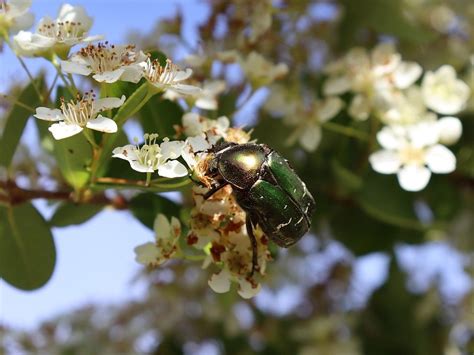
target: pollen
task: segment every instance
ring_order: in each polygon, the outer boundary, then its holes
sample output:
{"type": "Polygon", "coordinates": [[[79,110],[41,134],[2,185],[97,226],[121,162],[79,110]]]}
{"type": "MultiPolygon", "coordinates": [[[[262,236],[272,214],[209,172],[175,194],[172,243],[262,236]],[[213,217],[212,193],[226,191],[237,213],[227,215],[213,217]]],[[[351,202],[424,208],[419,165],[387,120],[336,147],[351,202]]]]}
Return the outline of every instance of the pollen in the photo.
{"type": "Polygon", "coordinates": [[[60,42],[64,42],[70,39],[75,39],[82,38],[85,30],[81,22],[67,21],[58,21],[54,22],[50,20],[45,22],[38,28],[38,32],[42,35],[47,37],[52,38],[60,42]]]}
{"type": "Polygon", "coordinates": [[[135,63],[137,59],[137,55],[135,51],[135,46],[131,45],[125,46],[120,46],[110,45],[108,41],[94,45],[91,44],[80,50],[79,54],[88,61],[91,68],[95,73],[101,73],[114,70],[122,66],[126,66],[135,63]]]}
{"type": "Polygon", "coordinates": [[[64,122],[67,124],[72,124],[77,125],[81,127],[85,127],[89,120],[95,118],[94,103],[95,105],[95,95],[92,90],[89,92],[85,93],[83,97],[77,96],[76,101],[72,100],[67,102],[64,98],[61,98],[61,104],[60,108],[64,116],[64,122]]]}
{"type": "Polygon", "coordinates": [[[144,72],[145,77],[151,82],[154,83],[169,84],[173,83],[179,71],[178,67],[169,59],[166,60],[166,64],[163,68],[157,59],[152,60],[148,57],[146,64],[144,72]]]}

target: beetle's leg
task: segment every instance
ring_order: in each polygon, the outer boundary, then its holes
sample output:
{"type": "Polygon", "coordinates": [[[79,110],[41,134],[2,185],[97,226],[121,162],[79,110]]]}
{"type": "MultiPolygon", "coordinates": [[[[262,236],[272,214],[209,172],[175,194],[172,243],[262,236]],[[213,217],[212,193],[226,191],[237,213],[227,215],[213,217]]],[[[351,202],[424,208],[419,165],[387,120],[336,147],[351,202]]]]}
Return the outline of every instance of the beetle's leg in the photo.
{"type": "Polygon", "coordinates": [[[223,183],[221,184],[216,186],[212,188],[207,192],[203,196],[205,200],[209,199],[211,196],[223,188],[227,185],[229,184],[227,183],[223,183]]]}
{"type": "Polygon", "coordinates": [[[249,272],[249,277],[252,277],[258,266],[258,258],[257,241],[255,236],[253,232],[253,227],[250,215],[247,212],[246,221],[246,225],[247,233],[249,237],[251,243],[252,249],[252,268],[250,274],[249,272]]]}

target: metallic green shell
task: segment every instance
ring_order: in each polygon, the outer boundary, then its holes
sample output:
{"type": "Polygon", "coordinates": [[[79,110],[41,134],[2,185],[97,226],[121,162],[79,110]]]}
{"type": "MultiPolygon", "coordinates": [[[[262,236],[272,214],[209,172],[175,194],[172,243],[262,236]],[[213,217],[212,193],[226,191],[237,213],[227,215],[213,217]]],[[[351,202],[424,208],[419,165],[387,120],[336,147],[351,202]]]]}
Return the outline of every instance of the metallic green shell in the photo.
{"type": "Polygon", "coordinates": [[[267,156],[267,164],[270,169],[273,176],[281,188],[286,191],[301,209],[306,216],[309,223],[309,219],[315,207],[315,202],[313,197],[307,188],[305,184],[294,171],[283,157],[274,151],[267,156]]]}
{"type": "Polygon", "coordinates": [[[247,193],[236,193],[239,204],[251,215],[252,220],[256,219],[265,234],[281,247],[289,247],[295,243],[308,231],[309,227],[306,216],[301,209],[286,192],[279,187],[264,180],[258,180],[247,193]]]}

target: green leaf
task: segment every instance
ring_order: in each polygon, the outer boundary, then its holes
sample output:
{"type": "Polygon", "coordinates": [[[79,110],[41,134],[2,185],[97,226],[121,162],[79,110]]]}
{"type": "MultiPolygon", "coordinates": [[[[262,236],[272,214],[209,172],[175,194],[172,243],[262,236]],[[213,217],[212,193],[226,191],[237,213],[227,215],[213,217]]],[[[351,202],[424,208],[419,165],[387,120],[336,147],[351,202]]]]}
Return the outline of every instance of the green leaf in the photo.
{"type": "Polygon", "coordinates": [[[385,223],[365,212],[356,206],[339,204],[332,208],[332,213],[330,213],[330,226],[335,238],[341,242],[356,255],[364,255],[372,252],[381,251],[390,251],[396,243],[404,241],[408,243],[419,243],[423,241],[423,233],[418,231],[405,229],[385,223]]]}
{"type": "Polygon", "coordinates": [[[54,214],[51,218],[49,222],[50,225],[56,227],[66,227],[66,226],[82,224],[92,218],[102,210],[102,205],[86,204],[61,203],[56,210],[54,214]]]}
{"type": "Polygon", "coordinates": [[[174,125],[178,125],[181,124],[181,119],[184,113],[181,107],[176,103],[169,100],[163,99],[159,96],[155,96],[146,103],[140,111],[139,116],[144,132],[151,133],[158,133],[162,137],[170,137],[175,135],[174,125]]]}
{"type": "Polygon", "coordinates": [[[25,290],[31,290],[36,289],[44,285],[50,278],[54,269],[56,257],[55,247],[52,234],[46,222],[33,205],[29,203],[8,207],[0,207],[0,276],[13,286],[25,290]]]}
{"type": "MultiPolygon", "coordinates": [[[[10,164],[27,122],[33,112],[26,108],[26,107],[15,104],[8,115],[2,137],[0,139],[0,165],[3,166],[8,167],[10,164]]],[[[42,76],[35,80],[35,84],[30,83],[22,92],[18,97],[18,101],[34,109],[37,107],[41,106],[41,101],[33,85],[36,85],[41,92],[44,86],[44,80],[42,76]]]]}
{"type": "Polygon", "coordinates": [[[54,154],[58,164],[58,166],[64,178],[70,185],[76,189],[79,189],[85,186],[89,180],[90,176],[89,166],[92,160],[92,149],[88,141],[83,135],[79,134],[72,137],[54,142],[54,154]]]}
{"type": "Polygon", "coordinates": [[[350,170],[343,166],[339,161],[334,159],[331,164],[333,171],[338,183],[348,190],[353,191],[357,190],[361,187],[362,183],[361,178],[350,170]]]}
{"type": "Polygon", "coordinates": [[[383,175],[370,172],[363,180],[364,183],[357,196],[358,202],[364,211],[376,219],[396,226],[418,230],[424,230],[426,227],[417,218],[414,209],[414,200],[416,195],[412,193],[404,191],[399,185],[394,175],[383,175]]]}
{"type": "Polygon", "coordinates": [[[143,193],[133,198],[130,202],[130,209],[135,217],[148,228],[153,229],[153,223],[155,218],[158,213],[161,213],[165,215],[169,218],[173,217],[178,217],[180,214],[180,206],[174,202],[160,195],[149,193],[143,193]]]}

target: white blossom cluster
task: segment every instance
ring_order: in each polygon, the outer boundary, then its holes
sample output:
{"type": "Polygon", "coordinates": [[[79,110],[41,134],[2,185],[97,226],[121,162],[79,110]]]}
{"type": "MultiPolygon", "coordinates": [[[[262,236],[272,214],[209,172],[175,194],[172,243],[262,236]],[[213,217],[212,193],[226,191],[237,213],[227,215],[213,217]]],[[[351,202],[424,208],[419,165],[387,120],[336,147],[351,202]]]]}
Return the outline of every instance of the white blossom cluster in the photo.
{"type": "MultiPolygon", "coordinates": [[[[31,2],[22,0],[14,0],[1,3],[0,20],[0,30],[6,34],[21,29],[13,38],[12,49],[20,56],[42,56],[56,64],[58,57],[60,69],[63,73],[90,75],[99,83],[112,83],[120,80],[136,83],[144,77],[157,92],[172,90],[182,94],[197,95],[201,92],[201,88],[181,83],[192,75],[192,69],[181,70],[168,59],[164,67],[156,60],[151,60],[148,56],[131,45],[113,45],[106,42],[95,45],[89,43],[102,39],[102,36],[87,36],[93,21],[82,7],[65,4],[61,7],[56,19],[45,17],[40,20],[35,32],[23,31],[32,25],[32,15],[28,12],[31,2]],[[70,49],[77,44],[87,44],[74,55],[69,56],[70,49]]],[[[60,109],[51,109],[40,106],[36,111],[36,117],[45,120],[59,122],[52,125],[50,129],[55,139],[63,139],[79,133],[88,128],[108,133],[115,133],[118,127],[112,119],[101,116],[99,112],[119,107],[125,102],[125,97],[96,99],[93,94],[87,92],[84,96],[68,102],[62,102],[60,109]]]]}
{"type": "MultiPolygon", "coordinates": [[[[155,148],[158,152],[165,145],[174,145],[174,158],[181,156],[202,186],[193,186],[193,200],[195,205],[191,212],[190,231],[187,237],[187,244],[207,254],[202,267],[209,267],[212,263],[220,270],[209,279],[209,286],[217,293],[229,292],[232,280],[238,284],[238,293],[245,298],[250,298],[256,295],[260,289],[257,277],[265,275],[266,261],[270,259],[267,239],[259,229],[255,231],[258,242],[258,269],[255,275],[250,275],[252,268],[252,248],[245,224],[245,213],[236,202],[230,186],[225,187],[208,199],[204,199],[204,194],[208,191],[213,181],[207,174],[208,162],[212,155],[209,150],[218,141],[222,139],[229,142],[244,143],[249,141],[249,135],[244,130],[229,127],[228,117],[221,117],[216,120],[211,120],[194,113],[188,113],[183,116],[183,125],[179,128],[188,138],[184,141],[174,141],[164,142],[159,146],[155,143],[155,148]]],[[[155,241],[138,246],[135,250],[137,261],[150,267],[157,266],[181,252],[177,243],[180,232],[179,222],[173,218],[169,223],[164,216],[158,215],[155,224],[155,241]]],[[[152,171],[153,167],[142,163],[135,158],[130,163],[136,171],[152,171]]],[[[115,156],[125,159],[140,154],[133,151],[133,145],[125,149],[130,153],[115,156]]],[[[148,143],[143,154],[151,150],[148,143]]],[[[165,177],[160,171],[160,166],[158,163],[158,173],[165,177]]],[[[118,147],[116,151],[126,150],[118,147]]]]}
{"type": "Polygon", "coordinates": [[[456,143],[462,134],[462,125],[459,119],[453,116],[464,109],[470,96],[470,89],[462,80],[458,79],[455,69],[448,65],[424,73],[420,65],[414,62],[403,61],[401,56],[390,43],[382,43],[370,52],[363,48],[354,48],[343,57],[327,65],[324,71],[326,76],[322,89],[324,98],[307,97],[291,97],[287,90],[281,86],[276,86],[265,105],[270,113],[282,115],[285,123],[295,128],[290,136],[287,143],[299,142],[304,149],[310,152],[316,150],[322,139],[322,127],[342,111],[345,105],[342,95],[351,97],[347,107],[347,114],[356,121],[364,121],[370,119],[381,121],[384,126],[377,135],[377,140],[382,149],[372,154],[369,158],[372,168],[379,173],[388,174],[396,173],[401,187],[409,191],[418,191],[426,187],[432,173],[450,173],[456,168],[456,157],[444,146],[456,143]]]}

